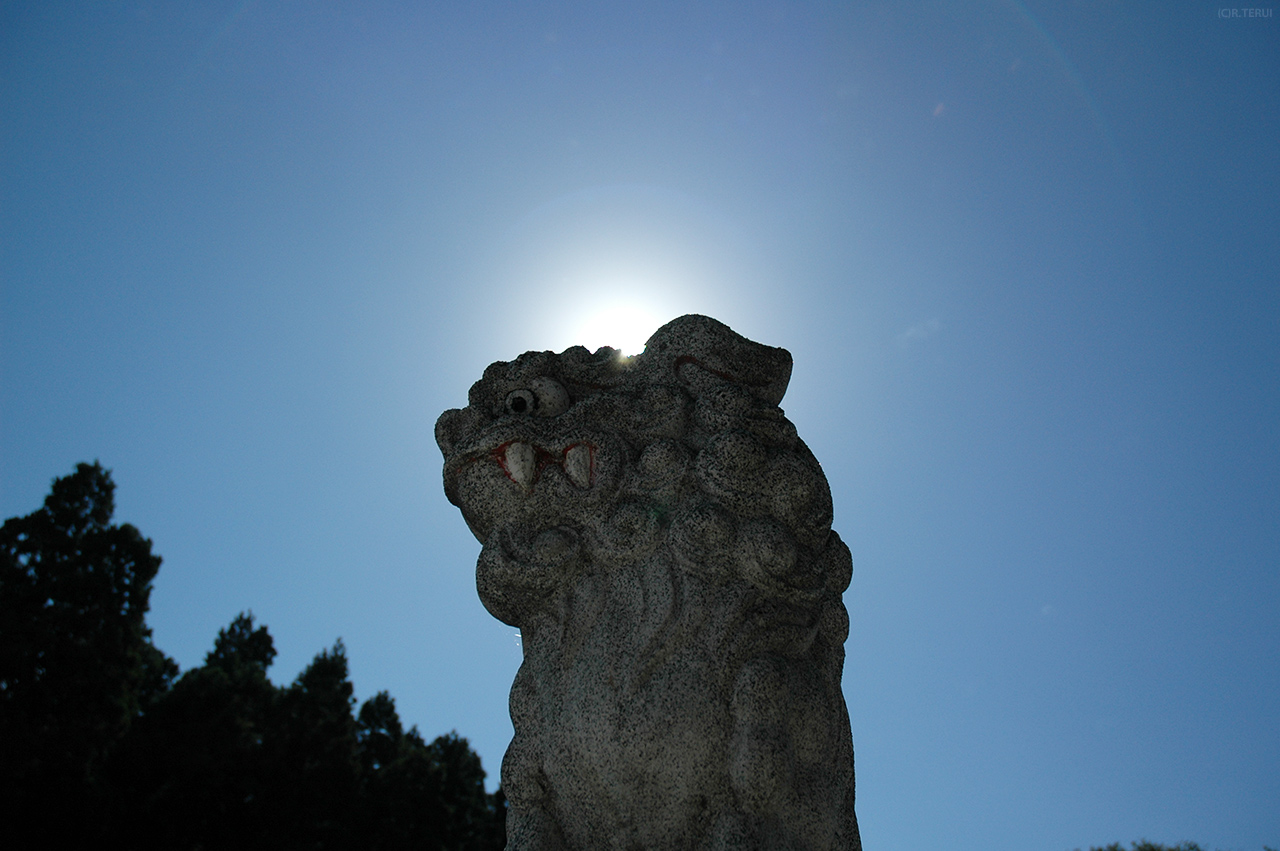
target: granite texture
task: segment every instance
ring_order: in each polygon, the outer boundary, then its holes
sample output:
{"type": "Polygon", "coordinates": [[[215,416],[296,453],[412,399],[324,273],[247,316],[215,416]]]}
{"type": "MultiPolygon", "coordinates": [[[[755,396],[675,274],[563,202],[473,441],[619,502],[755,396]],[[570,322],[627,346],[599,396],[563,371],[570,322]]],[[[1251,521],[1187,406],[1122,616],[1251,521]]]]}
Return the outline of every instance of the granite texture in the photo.
{"type": "Polygon", "coordinates": [[[532,352],[490,366],[470,391],[468,407],[444,412],[435,428],[444,459],[444,490],[483,545],[476,570],[479,598],[496,618],[521,630],[524,659],[509,696],[515,735],[502,764],[502,786],[509,800],[508,848],[523,851],[622,849],[861,849],[854,809],[854,759],[849,721],[840,686],[848,618],[841,596],[851,578],[851,553],[831,527],[832,497],[820,466],[778,406],[791,376],[789,352],[749,341],[713,319],[690,314],[655,331],[642,354],[625,359],[612,349],[532,352]]]}

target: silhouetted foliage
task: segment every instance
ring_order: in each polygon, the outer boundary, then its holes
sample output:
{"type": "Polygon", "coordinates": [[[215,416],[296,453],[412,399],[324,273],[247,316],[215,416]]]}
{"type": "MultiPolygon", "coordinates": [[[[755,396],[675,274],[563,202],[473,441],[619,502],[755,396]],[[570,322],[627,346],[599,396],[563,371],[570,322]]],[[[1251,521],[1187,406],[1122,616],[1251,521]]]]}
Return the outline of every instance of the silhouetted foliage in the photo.
{"type": "Polygon", "coordinates": [[[331,650],[321,652],[288,688],[280,693],[273,727],[263,741],[270,780],[266,789],[268,805],[274,812],[290,813],[290,819],[303,833],[296,838],[307,847],[344,846],[356,837],[351,834],[360,786],[356,719],[352,715],[354,700],[344,648],[339,640],[331,650]]]}
{"type": "MultiPolygon", "coordinates": [[[[1148,842],[1144,838],[1142,842],[1133,842],[1132,851],[1205,851],[1193,842],[1184,842],[1179,845],[1159,845],[1155,842],[1148,842]]],[[[1089,848],[1089,851],[1125,851],[1125,847],[1118,842],[1112,842],[1111,845],[1100,847],[1089,848]]]]}
{"type": "Polygon", "coordinates": [[[132,525],[111,526],[113,483],[96,462],[55,483],[42,510],[6,522],[0,535],[0,723],[4,724],[2,788],[8,839],[25,844],[97,844],[130,849],[334,848],[499,850],[505,843],[505,797],[485,794],[480,759],[455,732],[426,743],[416,729],[404,730],[390,695],[381,691],[356,710],[343,642],[319,653],[291,685],[277,688],[266,675],[277,653],[268,630],[244,612],[220,631],[203,664],[177,678],[177,666],[152,646],[144,620],[151,584],[161,560],[132,525]]]}
{"type": "MultiPolygon", "coordinates": [[[[1131,847],[1128,851],[1204,851],[1200,845],[1194,842],[1184,842],[1177,845],[1168,846],[1144,840],[1131,843],[1131,847]]],[[[1106,846],[1092,846],[1088,851],[1126,851],[1120,843],[1113,843],[1106,846]]],[[[1276,851],[1264,845],[1263,851],[1276,851]]]]}
{"type": "Polygon", "coordinates": [[[355,715],[345,649],[340,641],[318,655],[288,688],[273,687],[265,671],[275,650],[265,627],[254,628],[252,615],[242,614],[221,633],[204,666],[187,672],[127,736],[110,767],[113,788],[120,790],[116,813],[142,808],[125,818],[113,817],[109,839],[137,848],[273,846],[290,848],[451,849],[501,849],[505,841],[505,798],[485,794],[480,760],[465,740],[452,733],[425,744],[416,728],[405,732],[390,695],[383,691],[366,701],[355,715]],[[127,833],[140,824],[149,826],[147,834],[127,833]]]}
{"type": "Polygon", "coordinates": [[[210,847],[228,847],[252,840],[271,822],[263,807],[268,780],[263,757],[264,740],[275,725],[277,691],[265,674],[275,651],[265,627],[254,630],[251,615],[239,615],[229,628],[222,630],[204,666],[188,671],[129,733],[109,767],[110,786],[115,797],[110,830],[117,840],[130,831],[129,842],[136,847],[185,847],[197,838],[210,847]]]}
{"type": "Polygon", "coordinates": [[[415,727],[405,733],[396,712],[393,698],[381,691],[362,706],[358,717],[360,750],[364,779],[362,823],[366,826],[366,835],[377,837],[368,847],[380,849],[420,848],[439,849],[501,849],[505,843],[505,799],[500,790],[491,797],[484,792],[484,774],[478,756],[454,732],[426,744],[415,727]],[[419,837],[433,837],[425,846],[419,837]]]}
{"type": "MultiPolygon", "coordinates": [[[[0,730],[4,731],[4,772],[0,792],[4,808],[22,824],[24,815],[43,810],[49,802],[82,803],[94,795],[98,772],[112,747],[122,738],[135,718],[169,688],[178,667],[152,645],[144,620],[153,579],[162,561],[133,525],[111,525],[114,486],[109,472],[96,463],[78,465],[75,474],[55,480],[42,508],[27,516],[8,519],[0,530],[0,730]]],[[[76,829],[71,823],[88,812],[81,806],[69,806],[48,830],[76,829]]]]}

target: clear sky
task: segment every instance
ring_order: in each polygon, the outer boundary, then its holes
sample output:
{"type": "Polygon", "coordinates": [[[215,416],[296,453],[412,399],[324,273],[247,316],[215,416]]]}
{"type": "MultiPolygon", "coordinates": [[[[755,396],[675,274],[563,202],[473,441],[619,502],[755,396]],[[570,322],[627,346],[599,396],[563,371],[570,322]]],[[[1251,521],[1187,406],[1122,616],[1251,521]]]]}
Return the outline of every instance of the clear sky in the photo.
{"type": "Polygon", "coordinates": [[[96,457],[115,474],[119,520],[136,524],[164,558],[149,616],[157,644],[186,668],[199,664],[220,627],[247,608],[271,629],[280,653],[271,676],[284,683],[342,636],[359,698],[390,690],[405,721],[431,737],[455,728],[479,750],[493,786],[510,733],[505,696],[521,657],[516,634],[483,611],[472,584],[479,546],[443,495],[432,426],[492,361],[539,349],[633,341],[682,312],[704,312],[796,359],[785,409],[824,466],[835,500],[835,526],[855,554],[844,686],[854,727],[861,831],[873,851],[1057,851],[1137,838],[1254,851],[1280,838],[1280,19],[1208,2],[578,3],[243,2],[4,3],[0,15],[0,514],[36,509],[53,479],[96,457]]]}

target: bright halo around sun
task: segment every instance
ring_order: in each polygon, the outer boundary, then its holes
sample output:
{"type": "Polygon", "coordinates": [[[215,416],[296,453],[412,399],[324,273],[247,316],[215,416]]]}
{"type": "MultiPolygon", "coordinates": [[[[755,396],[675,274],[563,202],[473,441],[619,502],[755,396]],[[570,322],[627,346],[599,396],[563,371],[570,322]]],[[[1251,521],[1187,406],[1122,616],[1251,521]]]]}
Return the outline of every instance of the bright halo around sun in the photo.
{"type": "Polygon", "coordinates": [[[635,355],[642,352],[649,337],[664,323],[675,317],[660,316],[656,310],[642,304],[631,302],[619,302],[601,306],[587,312],[574,335],[575,342],[593,351],[603,346],[608,346],[619,350],[626,355],[635,355]]]}
{"type": "Polygon", "coordinates": [[[505,351],[561,351],[580,344],[593,352],[606,345],[632,357],[642,352],[649,337],[664,324],[683,314],[698,313],[733,321],[743,291],[750,288],[759,262],[746,262],[752,247],[744,243],[729,219],[707,204],[682,193],[652,186],[594,186],[547,201],[526,215],[506,233],[495,251],[488,254],[492,267],[482,276],[493,283],[476,289],[489,293],[488,303],[502,308],[475,314],[484,318],[483,336],[500,338],[505,351]]]}

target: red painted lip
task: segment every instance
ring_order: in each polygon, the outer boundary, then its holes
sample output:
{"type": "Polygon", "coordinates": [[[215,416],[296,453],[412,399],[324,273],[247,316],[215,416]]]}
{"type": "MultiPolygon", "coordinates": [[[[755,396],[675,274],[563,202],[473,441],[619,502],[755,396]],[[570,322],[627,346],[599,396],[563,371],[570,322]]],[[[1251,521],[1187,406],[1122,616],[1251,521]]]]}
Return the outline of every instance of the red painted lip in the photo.
{"type": "Polygon", "coordinates": [[[512,439],[496,446],[489,452],[489,457],[499,465],[508,479],[522,487],[532,488],[548,466],[557,466],[576,486],[588,488],[595,484],[597,446],[585,441],[573,442],[557,452],[541,446],[517,439],[512,439]],[[515,444],[523,444],[532,448],[535,454],[531,480],[523,485],[508,463],[508,449],[515,444]],[[586,448],[588,455],[587,479],[585,484],[580,484],[569,472],[566,462],[571,451],[580,447],[586,448]]]}

